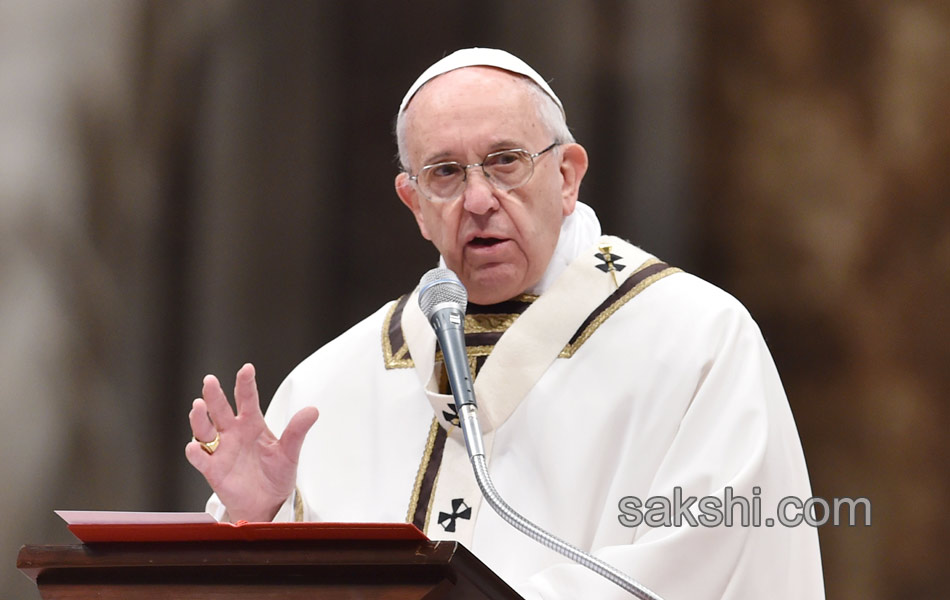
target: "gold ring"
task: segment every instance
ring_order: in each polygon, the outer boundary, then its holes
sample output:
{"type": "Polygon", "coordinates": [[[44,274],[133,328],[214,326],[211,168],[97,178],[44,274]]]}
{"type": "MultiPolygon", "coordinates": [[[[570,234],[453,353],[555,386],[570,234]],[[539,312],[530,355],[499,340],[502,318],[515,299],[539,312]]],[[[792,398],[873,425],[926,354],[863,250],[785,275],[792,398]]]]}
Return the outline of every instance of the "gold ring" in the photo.
{"type": "Polygon", "coordinates": [[[220,434],[216,431],[215,437],[212,441],[208,442],[202,442],[193,437],[193,441],[197,441],[200,446],[207,454],[212,455],[218,447],[220,443],[220,434]]]}

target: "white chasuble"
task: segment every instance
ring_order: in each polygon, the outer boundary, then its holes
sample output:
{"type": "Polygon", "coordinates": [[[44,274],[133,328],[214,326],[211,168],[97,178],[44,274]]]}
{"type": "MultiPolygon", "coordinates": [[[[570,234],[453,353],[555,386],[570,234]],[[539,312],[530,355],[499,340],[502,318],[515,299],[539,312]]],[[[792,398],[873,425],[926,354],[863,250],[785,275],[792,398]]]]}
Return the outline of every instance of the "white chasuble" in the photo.
{"type": "MultiPolygon", "coordinates": [[[[632,521],[620,505],[630,499],[736,496],[756,500],[763,522],[785,496],[807,499],[811,493],[799,439],[777,372],[757,326],[739,302],[715,286],[672,268],[618,238],[603,237],[585,250],[538,296],[523,296],[492,307],[470,306],[466,320],[466,338],[490,474],[499,493],[515,510],[560,538],[613,564],[668,600],[823,598],[817,534],[811,527],[741,526],[742,508],[736,508],[733,527],[632,521]]],[[[484,502],[477,488],[442,371],[434,335],[411,294],[379,310],[301,363],[282,384],[266,414],[269,426],[279,434],[292,414],[306,405],[317,405],[322,415],[302,446],[297,486],[304,520],[415,522],[433,539],[458,539],[521,594],[531,599],[630,598],[620,588],[512,529],[484,502]]],[[[292,520],[294,499],[290,499],[277,518],[292,520]]],[[[220,517],[224,512],[213,496],[208,508],[220,517]]]]}

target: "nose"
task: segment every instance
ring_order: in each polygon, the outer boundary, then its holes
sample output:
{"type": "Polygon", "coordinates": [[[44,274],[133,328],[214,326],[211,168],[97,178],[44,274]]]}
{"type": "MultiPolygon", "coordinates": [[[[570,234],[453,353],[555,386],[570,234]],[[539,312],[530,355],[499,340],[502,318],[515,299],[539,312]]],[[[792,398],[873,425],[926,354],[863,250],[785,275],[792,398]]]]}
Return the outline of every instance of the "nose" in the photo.
{"type": "Polygon", "coordinates": [[[474,214],[482,215],[494,210],[498,207],[498,200],[495,195],[495,189],[480,168],[474,168],[468,172],[466,186],[463,192],[463,206],[465,210],[474,214]]]}

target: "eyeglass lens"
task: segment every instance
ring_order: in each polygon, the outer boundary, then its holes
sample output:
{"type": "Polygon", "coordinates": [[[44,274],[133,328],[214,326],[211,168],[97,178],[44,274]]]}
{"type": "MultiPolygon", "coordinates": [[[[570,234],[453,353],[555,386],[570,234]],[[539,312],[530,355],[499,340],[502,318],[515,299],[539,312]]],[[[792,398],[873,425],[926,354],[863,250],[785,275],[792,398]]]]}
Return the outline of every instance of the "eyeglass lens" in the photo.
{"type": "MultiPolygon", "coordinates": [[[[485,175],[494,186],[502,190],[512,189],[525,183],[533,172],[533,162],[531,156],[524,150],[509,150],[490,154],[484,160],[481,167],[485,175]]],[[[425,193],[433,199],[440,200],[450,200],[460,195],[466,183],[466,167],[454,161],[425,167],[419,175],[419,182],[425,193]]]]}

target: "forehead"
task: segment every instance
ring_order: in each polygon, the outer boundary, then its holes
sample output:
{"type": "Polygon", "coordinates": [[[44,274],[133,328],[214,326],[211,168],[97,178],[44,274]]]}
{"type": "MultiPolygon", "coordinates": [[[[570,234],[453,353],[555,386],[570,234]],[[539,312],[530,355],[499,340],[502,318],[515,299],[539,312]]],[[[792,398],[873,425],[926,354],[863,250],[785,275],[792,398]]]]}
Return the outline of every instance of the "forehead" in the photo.
{"type": "Polygon", "coordinates": [[[540,143],[536,138],[543,137],[536,97],[523,77],[498,69],[487,67],[467,67],[445,73],[428,82],[413,98],[406,110],[406,136],[407,148],[413,159],[422,159],[428,163],[434,157],[474,154],[478,155],[508,144],[525,145],[540,143]]]}

